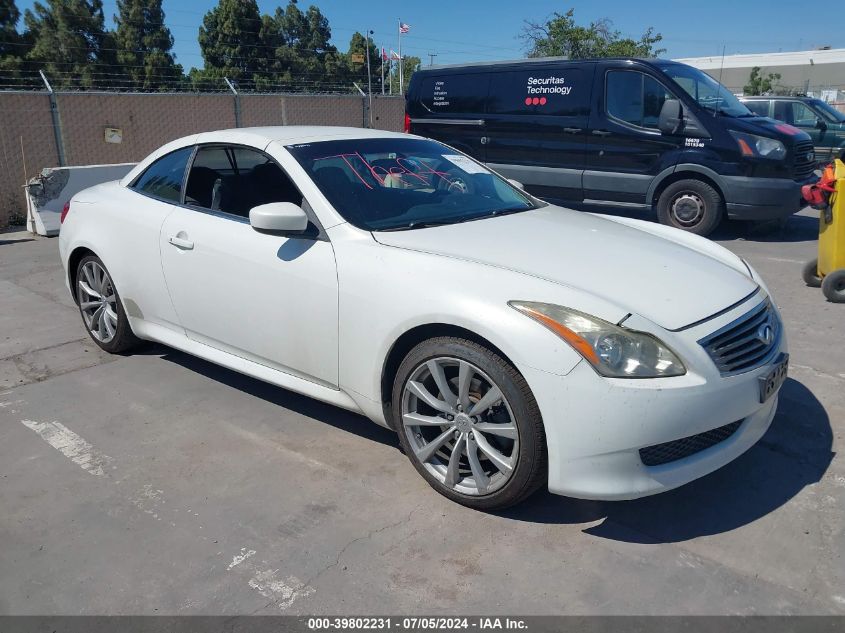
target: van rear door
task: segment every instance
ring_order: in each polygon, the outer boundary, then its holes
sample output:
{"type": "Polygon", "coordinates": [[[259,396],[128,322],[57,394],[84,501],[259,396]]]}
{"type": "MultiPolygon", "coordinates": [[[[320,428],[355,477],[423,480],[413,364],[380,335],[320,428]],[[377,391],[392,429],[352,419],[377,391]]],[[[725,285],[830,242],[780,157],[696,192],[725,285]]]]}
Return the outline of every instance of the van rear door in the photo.
{"type": "Polygon", "coordinates": [[[580,200],[582,196],[582,176],[584,168],[586,137],[594,63],[538,65],[534,61],[517,69],[498,72],[491,79],[486,120],[486,162],[494,169],[523,183],[533,193],[571,200],[580,200]]]}
{"type": "Polygon", "coordinates": [[[464,152],[480,161],[485,161],[484,130],[485,125],[484,116],[490,81],[489,73],[440,73],[419,72],[421,79],[413,84],[407,100],[407,113],[411,120],[410,132],[438,140],[464,152]]]}

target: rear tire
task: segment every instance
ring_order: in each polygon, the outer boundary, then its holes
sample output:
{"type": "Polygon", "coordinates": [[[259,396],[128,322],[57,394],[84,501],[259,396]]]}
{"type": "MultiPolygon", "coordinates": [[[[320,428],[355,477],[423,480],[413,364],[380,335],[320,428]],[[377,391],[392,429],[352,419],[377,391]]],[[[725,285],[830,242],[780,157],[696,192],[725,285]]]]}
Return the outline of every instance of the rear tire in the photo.
{"type": "Polygon", "coordinates": [[[132,331],[114,283],[103,262],[96,255],[87,255],[79,261],[74,279],[74,291],[85,328],[92,340],[102,349],[110,353],[118,353],[126,351],[138,344],[139,340],[132,331]]]}
{"type": "Polygon", "coordinates": [[[547,450],[543,423],[538,406],[525,380],[513,366],[492,350],[469,340],[450,337],[438,337],[420,343],[409,352],[397,371],[392,394],[393,423],[404,451],[416,469],[433,488],[446,497],[468,507],[486,511],[499,510],[522,501],[543,486],[547,479],[547,450]]]}
{"type": "Polygon", "coordinates": [[[823,294],[830,302],[837,303],[845,303],[845,269],[838,269],[826,275],[823,279],[821,286],[823,294]]]}
{"type": "Polygon", "coordinates": [[[663,224],[703,236],[710,234],[719,225],[723,218],[725,209],[721,196],[717,190],[705,182],[694,179],[685,179],[670,184],[661,194],[657,203],[657,214],[659,221],[663,224]]]}
{"type": "Polygon", "coordinates": [[[807,286],[815,288],[819,288],[822,284],[822,279],[818,273],[818,259],[814,259],[805,264],[802,269],[802,278],[807,286]]]}

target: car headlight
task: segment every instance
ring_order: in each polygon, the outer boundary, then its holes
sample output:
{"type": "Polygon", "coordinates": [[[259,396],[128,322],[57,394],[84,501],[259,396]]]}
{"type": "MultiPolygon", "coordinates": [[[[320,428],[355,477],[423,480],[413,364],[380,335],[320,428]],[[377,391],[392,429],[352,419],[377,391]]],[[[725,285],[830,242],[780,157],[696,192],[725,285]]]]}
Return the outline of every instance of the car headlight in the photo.
{"type": "Polygon", "coordinates": [[[736,141],[743,156],[758,157],[780,160],[786,156],[786,149],[783,143],[778,140],[737,131],[731,130],[730,132],[736,141]]]}
{"type": "Polygon", "coordinates": [[[679,376],[686,373],[686,368],[676,354],[658,339],[650,334],[627,329],[575,310],[552,304],[522,301],[510,301],[509,305],[546,327],[570,344],[602,376],[620,378],[649,378],[679,376]]]}

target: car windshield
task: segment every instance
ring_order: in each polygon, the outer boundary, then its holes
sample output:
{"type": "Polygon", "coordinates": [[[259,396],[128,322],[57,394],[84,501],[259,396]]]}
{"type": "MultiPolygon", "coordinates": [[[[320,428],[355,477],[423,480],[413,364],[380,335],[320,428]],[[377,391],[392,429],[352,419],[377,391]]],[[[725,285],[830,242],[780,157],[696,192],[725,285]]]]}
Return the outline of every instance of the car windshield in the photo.
{"type": "Polygon", "coordinates": [[[479,163],[436,141],[410,138],[371,138],[319,142],[290,145],[286,147],[308,173],[329,201],[344,218],[354,225],[370,231],[403,230],[461,222],[537,208],[539,203],[479,163]]]}
{"type": "Polygon", "coordinates": [[[823,112],[824,115],[831,121],[837,123],[841,123],[845,122],[845,114],[844,114],[826,102],[819,99],[814,99],[812,102],[815,107],[823,112]]]}
{"type": "Polygon", "coordinates": [[[681,64],[666,64],[661,66],[661,70],[667,75],[704,108],[727,116],[738,117],[745,117],[756,116],[744,105],[724,86],[701,70],[681,64]]]}

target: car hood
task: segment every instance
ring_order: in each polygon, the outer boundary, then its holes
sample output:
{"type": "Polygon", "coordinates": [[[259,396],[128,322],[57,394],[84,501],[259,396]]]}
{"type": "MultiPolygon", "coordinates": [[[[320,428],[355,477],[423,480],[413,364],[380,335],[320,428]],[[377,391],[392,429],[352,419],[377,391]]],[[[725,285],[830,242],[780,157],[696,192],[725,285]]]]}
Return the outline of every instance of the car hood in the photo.
{"type": "MultiPolygon", "coordinates": [[[[750,277],[717,258],[654,234],[601,217],[553,206],[547,206],[536,210],[457,224],[414,230],[373,233],[375,240],[384,245],[456,258],[515,271],[581,290],[643,317],[666,329],[676,330],[715,314],[753,293],[759,287],[750,277]]],[[[514,300],[532,300],[526,296],[513,296],[514,300]]]]}

